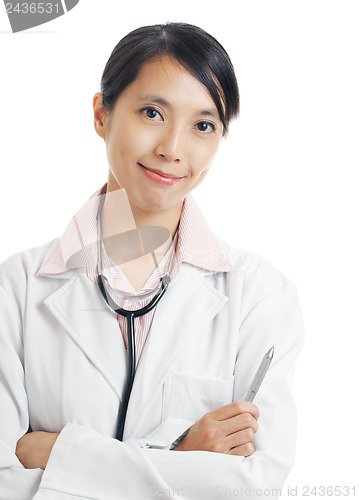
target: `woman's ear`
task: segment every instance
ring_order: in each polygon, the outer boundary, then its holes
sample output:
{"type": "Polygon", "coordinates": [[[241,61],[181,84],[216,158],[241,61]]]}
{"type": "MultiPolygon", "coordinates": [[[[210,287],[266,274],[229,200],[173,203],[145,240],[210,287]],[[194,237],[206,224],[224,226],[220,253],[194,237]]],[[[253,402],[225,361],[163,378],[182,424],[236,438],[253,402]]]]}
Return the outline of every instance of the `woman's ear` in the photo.
{"type": "Polygon", "coordinates": [[[108,116],[103,106],[102,93],[98,92],[94,95],[93,101],[94,117],[94,126],[96,131],[99,136],[105,140],[106,132],[106,127],[108,116]]]}

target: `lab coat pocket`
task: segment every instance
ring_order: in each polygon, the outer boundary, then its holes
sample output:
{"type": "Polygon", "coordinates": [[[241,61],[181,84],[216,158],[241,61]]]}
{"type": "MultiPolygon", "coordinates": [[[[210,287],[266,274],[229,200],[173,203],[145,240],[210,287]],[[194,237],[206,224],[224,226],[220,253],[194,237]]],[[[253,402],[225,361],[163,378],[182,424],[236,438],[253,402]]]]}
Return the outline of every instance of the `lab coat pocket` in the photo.
{"type": "Polygon", "coordinates": [[[193,375],[173,373],[164,383],[163,394],[162,421],[168,418],[179,418],[189,420],[195,422],[201,418],[204,414],[215,410],[233,401],[233,393],[234,377],[232,376],[226,379],[216,377],[210,378],[193,375]]]}

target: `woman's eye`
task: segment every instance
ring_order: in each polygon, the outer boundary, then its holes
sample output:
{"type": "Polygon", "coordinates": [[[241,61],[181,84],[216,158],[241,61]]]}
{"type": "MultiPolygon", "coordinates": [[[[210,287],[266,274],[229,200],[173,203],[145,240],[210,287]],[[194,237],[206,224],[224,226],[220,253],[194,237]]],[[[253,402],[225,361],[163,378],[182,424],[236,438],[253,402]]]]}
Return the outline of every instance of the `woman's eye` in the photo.
{"type": "Polygon", "coordinates": [[[200,122],[196,124],[196,128],[201,132],[203,133],[207,133],[214,132],[216,129],[215,125],[209,122],[203,121],[200,122]]]}
{"type": "Polygon", "coordinates": [[[150,107],[145,107],[147,108],[142,108],[140,111],[148,118],[152,120],[158,120],[162,119],[162,117],[160,113],[154,108],[150,107]]]}

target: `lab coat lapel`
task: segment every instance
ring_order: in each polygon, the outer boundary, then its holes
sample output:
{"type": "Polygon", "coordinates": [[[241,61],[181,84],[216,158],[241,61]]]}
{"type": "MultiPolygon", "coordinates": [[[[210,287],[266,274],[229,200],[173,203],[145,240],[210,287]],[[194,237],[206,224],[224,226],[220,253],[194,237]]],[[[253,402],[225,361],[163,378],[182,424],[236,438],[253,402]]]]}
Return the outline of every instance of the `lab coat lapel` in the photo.
{"type": "Polygon", "coordinates": [[[121,400],[123,388],[119,386],[119,381],[125,380],[126,366],[126,353],[117,321],[113,312],[108,309],[103,300],[97,287],[84,275],[75,273],[63,286],[44,300],[45,304],[56,319],[64,328],[66,332],[106,380],[121,400]],[[110,336],[117,342],[119,358],[118,363],[119,375],[115,379],[106,367],[106,340],[110,336]]]}
{"type": "Polygon", "coordinates": [[[182,269],[173,285],[165,294],[158,305],[154,317],[151,329],[147,338],[137,369],[127,412],[124,439],[136,436],[137,430],[146,413],[155,394],[171,371],[176,358],[186,346],[190,339],[201,332],[206,324],[212,320],[227,301],[227,297],[212,286],[205,276],[211,274],[190,266],[182,265],[182,269]]]}

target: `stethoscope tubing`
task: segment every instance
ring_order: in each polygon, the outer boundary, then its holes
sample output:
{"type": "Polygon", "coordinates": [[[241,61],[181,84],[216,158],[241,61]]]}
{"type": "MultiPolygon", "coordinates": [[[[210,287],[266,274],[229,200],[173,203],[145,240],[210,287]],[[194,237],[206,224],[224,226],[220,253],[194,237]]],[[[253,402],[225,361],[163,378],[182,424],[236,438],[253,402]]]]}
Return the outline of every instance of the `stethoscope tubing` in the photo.
{"type": "MultiPolygon", "coordinates": [[[[114,311],[127,319],[128,345],[128,362],[126,380],[122,399],[119,407],[115,438],[122,442],[127,411],[134,380],[136,368],[135,335],[134,332],[134,318],[145,315],[151,311],[158,303],[166,291],[171,281],[170,274],[172,270],[174,253],[172,253],[170,263],[171,271],[166,273],[161,279],[161,286],[159,290],[150,302],[145,306],[137,310],[132,311],[121,308],[116,304],[107,291],[105,285],[106,277],[102,275],[101,258],[101,242],[100,238],[101,226],[101,214],[104,201],[104,196],[100,201],[97,218],[98,228],[98,287],[102,296],[109,307],[114,311]]],[[[149,292],[141,296],[142,298],[151,294],[149,292]]]]}
{"type": "Polygon", "coordinates": [[[128,346],[128,366],[125,386],[121,403],[119,408],[116,432],[115,438],[121,441],[123,440],[123,435],[125,422],[129,400],[132,390],[136,367],[135,339],[134,334],[134,318],[142,316],[151,311],[158,303],[168,288],[170,281],[170,276],[167,274],[161,279],[162,283],[161,288],[150,302],[144,307],[134,311],[130,311],[119,307],[112,299],[107,292],[104,283],[104,278],[100,273],[98,276],[98,286],[103,297],[106,302],[111,308],[115,312],[127,318],[128,346]]]}

